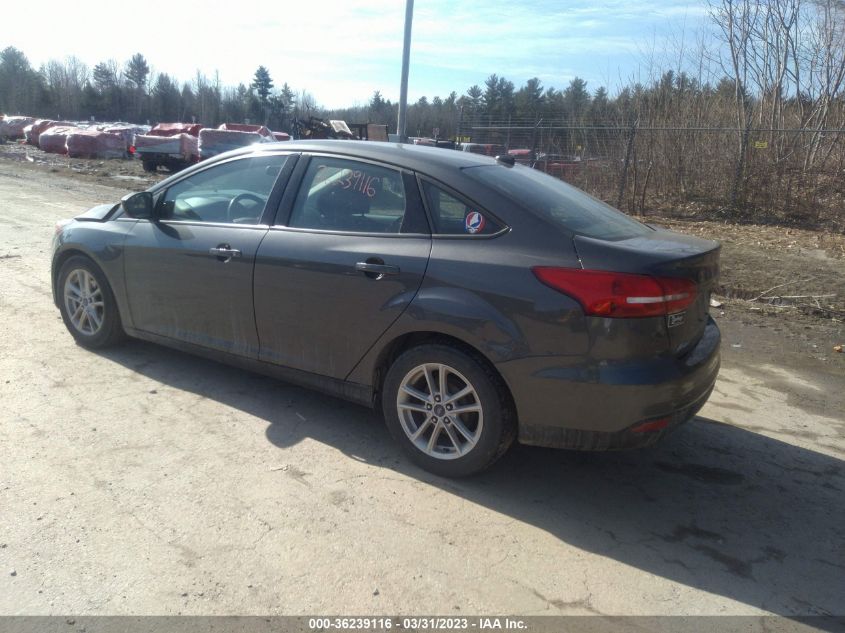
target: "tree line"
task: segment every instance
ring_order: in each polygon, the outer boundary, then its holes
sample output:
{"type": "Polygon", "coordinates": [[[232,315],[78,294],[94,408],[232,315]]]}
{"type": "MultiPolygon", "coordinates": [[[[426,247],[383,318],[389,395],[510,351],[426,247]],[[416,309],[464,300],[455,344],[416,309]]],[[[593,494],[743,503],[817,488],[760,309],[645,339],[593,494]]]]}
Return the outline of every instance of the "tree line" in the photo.
{"type": "Polygon", "coordinates": [[[268,125],[280,130],[288,129],[295,115],[309,116],[317,112],[317,104],[313,97],[305,91],[298,94],[285,82],[276,91],[269,70],[260,65],[249,85],[223,86],[216,71],[211,77],[198,70],[190,81],[180,81],[165,72],[153,74],[144,55],[138,52],[123,64],[113,60],[102,61],[90,68],[74,55],[61,60],[51,60],[37,69],[33,68],[24,52],[14,47],[8,47],[0,51],[0,112],[58,119],[112,121],[127,121],[132,123],[194,121],[213,127],[224,122],[252,122],[268,125]]]}
{"type": "MultiPolygon", "coordinates": [[[[366,105],[330,110],[319,107],[313,96],[304,91],[297,92],[285,82],[277,88],[269,70],[263,65],[258,67],[250,82],[231,86],[222,85],[216,72],[211,78],[200,71],[189,81],[179,81],[165,72],[153,74],[144,55],[138,52],[122,64],[114,60],[103,61],[90,68],[75,56],[49,61],[36,70],[23,52],[13,46],[0,51],[0,112],[73,120],[122,120],[135,123],[194,120],[210,126],[225,122],[242,122],[248,120],[286,131],[294,117],[305,118],[315,115],[343,118],[353,122],[387,124],[391,132],[395,131],[398,106],[376,90],[366,105]]],[[[600,87],[591,95],[584,80],[575,77],[563,91],[543,87],[539,79],[531,78],[519,90],[505,78],[492,73],[482,87],[473,84],[461,95],[454,91],[445,97],[422,97],[409,108],[408,124],[411,135],[428,136],[438,127],[442,138],[453,136],[462,113],[469,119],[480,113],[492,118],[583,115],[593,101],[600,110],[609,102],[606,88],[600,87]]]]}

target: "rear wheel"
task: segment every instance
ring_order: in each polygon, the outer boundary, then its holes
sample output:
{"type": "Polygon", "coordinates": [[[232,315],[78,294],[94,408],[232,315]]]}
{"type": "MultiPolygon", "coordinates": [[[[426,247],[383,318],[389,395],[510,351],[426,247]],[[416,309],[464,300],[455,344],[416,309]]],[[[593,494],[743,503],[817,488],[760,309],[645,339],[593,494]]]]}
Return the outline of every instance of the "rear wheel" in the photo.
{"type": "Polygon", "coordinates": [[[87,257],[73,256],[63,264],[57,280],[61,315],[68,330],[80,345],[92,349],[101,348],[115,343],[125,337],[112,291],[102,271],[87,257]]]}
{"type": "Polygon", "coordinates": [[[156,162],[144,160],[142,163],[143,170],[146,172],[155,172],[157,169],[157,164],[156,162]]]}
{"type": "Polygon", "coordinates": [[[391,433],[411,459],[423,468],[439,475],[454,477],[466,476],[485,470],[506,451],[514,437],[513,417],[500,379],[480,360],[455,347],[441,344],[429,344],[410,349],[397,358],[387,373],[382,400],[384,416],[391,433]]]}

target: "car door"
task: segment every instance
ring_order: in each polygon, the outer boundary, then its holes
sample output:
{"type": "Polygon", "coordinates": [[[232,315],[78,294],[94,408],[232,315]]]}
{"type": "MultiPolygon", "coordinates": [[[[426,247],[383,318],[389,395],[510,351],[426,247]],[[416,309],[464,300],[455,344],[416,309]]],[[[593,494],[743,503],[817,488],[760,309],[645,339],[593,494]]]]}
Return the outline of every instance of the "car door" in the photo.
{"type": "Polygon", "coordinates": [[[289,155],[264,153],[238,157],[190,174],[157,196],[155,221],[138,221],[125,242],[125,279],[134,328],[150,333],[252,358],[258,356],[258,338],[254,320],[252,278],[256,252],[268,229],[269,218],[265,214],[274,212],[295,158],[289,155]]]}
{"type": "Polygon", "coordinates": [[[286,204],[277,225],[271,227],[258,252],[255,270],[255,305],[262,360],[343,380],[378,338],[408,306],[421,285],[431,249],[431,236],[414,176],[389,166],[334,156],[303,157],[298,169],[300,186],[286,194],[286,204]]]}

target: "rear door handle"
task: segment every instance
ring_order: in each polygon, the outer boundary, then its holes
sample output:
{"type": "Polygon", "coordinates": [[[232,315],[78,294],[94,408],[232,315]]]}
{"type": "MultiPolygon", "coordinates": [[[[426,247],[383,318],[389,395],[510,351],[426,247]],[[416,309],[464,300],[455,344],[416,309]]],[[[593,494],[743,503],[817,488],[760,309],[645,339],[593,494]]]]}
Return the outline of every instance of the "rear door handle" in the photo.
{"type": "Polygon", "coordinates": [[[399,266],[387,265],[383,263],[367,262],[359,262],[355,264],[355,270],[364,273],[369,277],[378,278],[384,275],[397,275],[401,272],[399,266]]]}
{"type": "Polygon", "coordinates": [[[227,245],[221,245],[221,246],[209,248],[209,254],[216,257],[222,261],[228,261],[233,258],[238,258],[242,255],[241,251],[237,249],[233,249],[227,245]]]}

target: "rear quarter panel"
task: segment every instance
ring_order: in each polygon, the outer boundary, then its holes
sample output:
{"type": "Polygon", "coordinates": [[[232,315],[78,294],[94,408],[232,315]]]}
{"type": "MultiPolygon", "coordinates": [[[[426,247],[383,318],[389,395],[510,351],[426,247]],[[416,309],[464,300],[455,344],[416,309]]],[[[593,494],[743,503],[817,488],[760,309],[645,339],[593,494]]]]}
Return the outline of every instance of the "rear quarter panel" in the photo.
{"type": "Polygon", "coordinates": [[[526,235],[515,228],[508,233],[496,237],[474,239],[434,238],[429,265],[421,287],[406,311],[383,335],[346,379],[372,385],[374,372],[384,349],[404,335],[416,333],[435,333],[454,337],[472,346],[493,363],[535,355],[582,355],[587,352],[589,343],[586,320],[577,302],[539,283],[530,270],[534,265],[580,266],[569,239],[559,237],[536,240],[533,250],[525,244],[526,235]]]}

